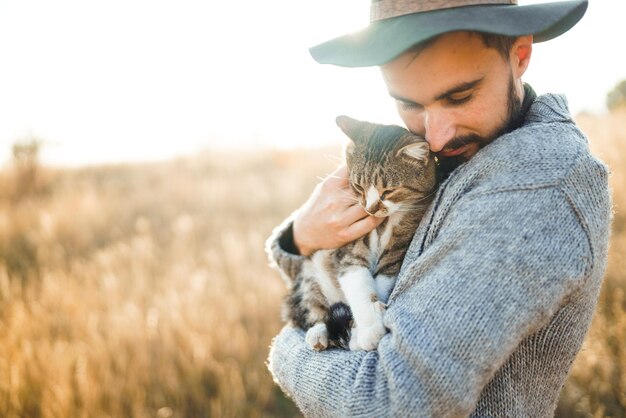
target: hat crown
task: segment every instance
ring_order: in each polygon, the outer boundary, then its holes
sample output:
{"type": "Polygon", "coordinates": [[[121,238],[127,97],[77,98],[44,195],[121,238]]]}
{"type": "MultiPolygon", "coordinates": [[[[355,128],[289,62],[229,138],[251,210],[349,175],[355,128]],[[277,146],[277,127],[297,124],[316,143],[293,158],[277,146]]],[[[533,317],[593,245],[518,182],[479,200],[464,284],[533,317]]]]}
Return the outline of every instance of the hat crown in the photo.
{"type": "Polygon", "coordinates": [[[458,7],[480,5],[516,5],[518,0],[372,0],[370,12],[370,22],[381,20],[414,13],[419,13],[443,9],[458,7]]]}

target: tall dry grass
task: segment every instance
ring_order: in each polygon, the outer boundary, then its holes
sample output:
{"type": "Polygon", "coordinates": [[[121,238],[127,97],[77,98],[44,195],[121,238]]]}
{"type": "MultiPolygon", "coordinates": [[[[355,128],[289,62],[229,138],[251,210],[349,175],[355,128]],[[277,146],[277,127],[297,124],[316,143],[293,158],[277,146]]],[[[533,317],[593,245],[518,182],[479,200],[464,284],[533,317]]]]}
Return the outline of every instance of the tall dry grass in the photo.
{"type": "Polygon", "coordinates": [[[611,172],[610,181],[613,199],[613,219],[607,271],[591,329],[581,351],[573,365],[570,377],[562,393],[557,413],[558,417],[626,417],[626,241],[626,108],[622,107],[603,117],[595,117],[591,115],[581,115],[577,120],[582,130],[588,135],[592,152],[608,164],[611,172]]]}
{"type": "Polygon", "coordinates": [[[28,192],[14,186],[22,181],[20,167],[8,167],[0,177],[0,417],[292,417],[298,413],[273,384],[265,365],[270,339],[280,329],[279,305],[285,289],[283,283],[268,267],[262,244],[270,231],[308,192],[317,180],[309,174],[333,165],[319,154],[314,156],[315,167],[308,167],[307,159],[294,160],[292,155],[273,153],[251,156],[219,154],[153,165],[105,167],[72,171],[38,169],[28,192]]]}
{"type": "MultiPolygon", "coordinates": [[[[267,266],[262,246],[271,229],[309,195],[319,176],[331,171],[337,162],[325,155],[339,150],[322,151],[266,152],[256,154],[218,153],[158,164],[113,166],[76,170],[29,169],[27,180],[19,166],[7,166],[0,175],[0,417],[293,417],[299,414],[271,380],[265,364],[270,339],[280,329],[279,306],[285,290],[281,280],[267,266]]],[[[605,117],[581,117],[580,124],[591,137],[593,150],[612,166],[615,214],[609,267],[593,326],[565,387],[557,413],[559,417],[624,417],[626,405],[626,303],[624,299],[626,263],[626,167],[626,111],[605,117]]]]}

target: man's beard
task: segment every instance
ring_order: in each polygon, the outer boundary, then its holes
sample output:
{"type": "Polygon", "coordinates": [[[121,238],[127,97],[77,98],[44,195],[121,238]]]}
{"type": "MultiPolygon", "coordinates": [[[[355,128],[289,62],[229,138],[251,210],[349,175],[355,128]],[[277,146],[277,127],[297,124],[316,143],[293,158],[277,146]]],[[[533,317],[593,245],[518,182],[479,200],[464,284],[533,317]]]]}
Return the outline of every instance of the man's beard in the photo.
{"type": "MultiPolygon", "coordinates": [[[[507,109],[507,116],[502,124],[488,137],[472,134],[456,137],[449,141],[444,148],[448,152],[462,147],[469,144],[476,143],[480,149],[487,145],[500,136],[515,129],[520,126],[524,115],[522,113],[522,104],[516,92],[512,75],[509,76],[509,85],[507,109]]],[[[437,156],[438,165],[442,176],[445,179],[460,165],[470,159],[462,155],[449,157],[437,156]]]]}

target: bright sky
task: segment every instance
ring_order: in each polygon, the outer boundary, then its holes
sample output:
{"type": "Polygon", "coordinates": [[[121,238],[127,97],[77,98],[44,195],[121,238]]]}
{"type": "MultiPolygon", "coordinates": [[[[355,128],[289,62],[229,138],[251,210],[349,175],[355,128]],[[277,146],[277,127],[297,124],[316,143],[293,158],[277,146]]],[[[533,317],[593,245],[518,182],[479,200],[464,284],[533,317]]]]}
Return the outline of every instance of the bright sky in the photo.
{"type": "MultiPolygon", "coordinates": [[[[333,122],[339,113],[383,123],[400,123],[376,68],[348,69],[319,65],[308,55],[307,47],[367,25],[369,0],[325,0],[305,1],[283,0],[99,0],[0,0],[0,163],[8,160],[10,145],[17,140],[34,136],[45,141],[44,158],[47,163],[76,165],[121,161],[159,159],[212,147],[307,146],[343,143],[343,137],[333,122]]],[[[625,0],[590,0],[589,10],[579,25],[560,38],[535,46],[533,61],[525,79],[540,93],[549,91],[567,94],[573,113],[585,110],[603,112],[606,93],[626,75],[626,56],[623,52],[625,0]]],[[[522,5],[541,1],[519,0],[522,5]]]]}

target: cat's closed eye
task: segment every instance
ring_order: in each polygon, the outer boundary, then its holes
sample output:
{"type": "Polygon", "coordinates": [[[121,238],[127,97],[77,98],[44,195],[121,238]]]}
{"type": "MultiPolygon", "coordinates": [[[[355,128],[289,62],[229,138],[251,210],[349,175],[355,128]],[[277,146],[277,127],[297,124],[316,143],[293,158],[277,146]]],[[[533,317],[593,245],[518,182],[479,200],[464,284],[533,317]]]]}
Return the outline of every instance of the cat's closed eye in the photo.
{"type": "Polygon", "coordinates": [[[385,190],[380,196],[380,200],[384,200],[395,190],[391,189],[387,189],[389,190],[385,190]]]}

